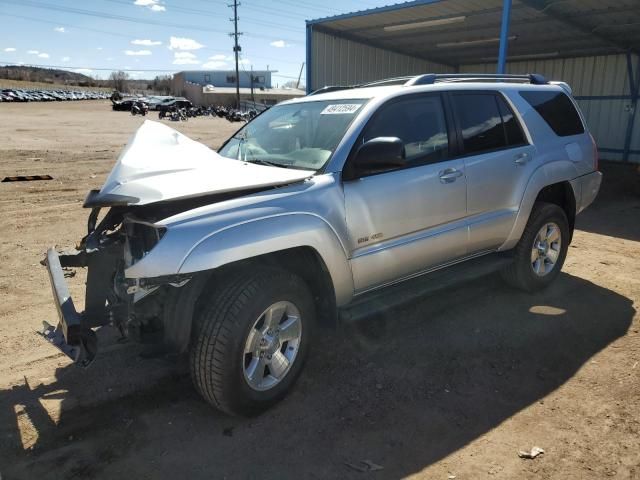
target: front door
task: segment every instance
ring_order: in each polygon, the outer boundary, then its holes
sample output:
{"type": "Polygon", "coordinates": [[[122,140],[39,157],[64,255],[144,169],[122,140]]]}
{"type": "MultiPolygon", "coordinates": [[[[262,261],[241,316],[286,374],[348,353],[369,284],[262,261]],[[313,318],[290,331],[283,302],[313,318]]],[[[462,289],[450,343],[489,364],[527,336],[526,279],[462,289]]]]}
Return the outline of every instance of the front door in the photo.
{"type": "Polygon", "coordinates": [[[344,183],[346,218],[349,231],[351,260],[356,292],[361,292],[408,277],[465,255],[467,250],[466,207],[466,181],[464,160],[452,158],[451,125],[445,114],[442,97],[438,94],[405,96],[391,101],[381,107],[367,124],[358,144],[377,137],[398,137],[404,142],[407,162],[405,167],[372,175],[364,175],[344,183]]]}

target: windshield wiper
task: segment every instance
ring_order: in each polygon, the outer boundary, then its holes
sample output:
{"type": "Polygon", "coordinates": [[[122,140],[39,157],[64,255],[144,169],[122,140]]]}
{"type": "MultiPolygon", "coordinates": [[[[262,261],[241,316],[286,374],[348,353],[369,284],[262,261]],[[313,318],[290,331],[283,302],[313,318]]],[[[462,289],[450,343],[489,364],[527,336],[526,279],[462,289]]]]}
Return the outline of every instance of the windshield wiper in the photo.
{"type": "Polygon", "coordinates": [[[284,168],[290,168],[290,166],[285,164],[282,164],[261,159],[253,158],[251,159],[244,159],[243,161],[247,163],[258,164],[262,165],[279,167],[284,168]]]}

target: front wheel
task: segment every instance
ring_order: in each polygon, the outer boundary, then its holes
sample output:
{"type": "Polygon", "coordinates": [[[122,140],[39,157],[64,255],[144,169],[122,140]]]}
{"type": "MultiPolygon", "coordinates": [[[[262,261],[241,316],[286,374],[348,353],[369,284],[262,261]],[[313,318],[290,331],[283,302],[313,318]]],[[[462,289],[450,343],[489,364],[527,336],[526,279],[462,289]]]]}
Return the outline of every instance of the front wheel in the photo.
{"type": "Polygon", "coordinates": [[[227,413],[239,415],[252,415],[262,412],[284,397],[293,385],[301,371],[307,355],[315,316],[314,302],[308,288],[302,279],[289,272],[268,268],[261,268],[238,276],[205,302],[196,321],[193,347],[191,351],[191,372],[194,383],[201,395],[213,406],[227,413]]]}
{"type": "Polygon", "coordinates": [[[567,254],[570,236],[570,228],[565,212],[557,205],[538,201],[533,208],[529,220],[520,240],[514,250],[514,262],[502,271],[503,278],[511,285],[522,290],[533,292],[547,287],[559,274],[567,254]]]}

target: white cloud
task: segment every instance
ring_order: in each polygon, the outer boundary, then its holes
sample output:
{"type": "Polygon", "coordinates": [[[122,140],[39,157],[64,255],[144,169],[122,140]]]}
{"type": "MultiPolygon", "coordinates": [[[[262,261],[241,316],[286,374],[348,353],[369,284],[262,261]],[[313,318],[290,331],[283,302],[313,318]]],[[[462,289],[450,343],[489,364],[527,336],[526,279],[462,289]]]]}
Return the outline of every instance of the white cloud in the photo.
{"type": "Polygon", "coordinates": [[[28,54],[37,55],[40,53],[38,50],[28,50],[27,52],[28,54]]]}
{"type": "Polygon", "coordinates": [[[72,59],[70,57],[66,56],[64,57],[62,57],[61,60],[63,62],[68,62],[72,59]]]}
{"type": "Polygon", "coordinates": [[[271,42],[270,45],[277,48],[282,48],[289,47],[292,45],[287,43],[283,40],[277,40],[271,42]]]}
{"type": "Polygon", "coordinates": [[[155,46],[160,45],[163,43],[160,41],[155,41],[148,39],[136,39],[131,41],[131,44],[135,45],[150,46],[155,46]]]}
{"type": "Polygon", "coordinates": [[[137,51],[131,50],[126,50],[125,49],[124,54],[128,56],[145,56],[152,55],[152,52],[149,50],[135,50],[137,51]]]}
{"type": "Polygon", "coordinates": [[[109,61],[113,61],[115,59],[113,57],[109,57],[105,60],[109,61]]]}
{"type": "Polygon", "coordinates": [[[103,49],[103,47],[98,47],[96,48],[98,51],[102,51],[103,49]]]}
{"type": "Polygon", "coordinates": [[[238,63],[242,65],[250,65],[251,63],[252,62],[248,59],[240,59],[238,63]]]}
{"type": "Polygon", "coordinates": [[[193,53],[187,52],[174,52],[174,59],[173,64],[176,65],[199,64],[200,64],[196,57],[193,53]]]}
{"type": "Polygon", "coordinates": [[[15,52],[16,50],[17,49],[12,47],[8,47],[4,49],[4,52],[15,52]]]}
{"type": "Polygon", "coordinates": [[[209,60],[218,61],[222,61],[230,59],[232,57],[227,57],[226,55],[222,54],[217,54],[208,58],[209,60]]]}
{"type": "Polygon", "coordinates": [[[55,31],[59,33],[65,33],[65,28],[63,27],[55,27],[54,30],[55,31]]]}
{"type": "Polygon", "coordinates": [[[215,69],[227,67],[228,65],[226,62],[222,61],[209,61],[209,62],[202,64],[202,68],[209,69],[215,69]]]}
{"type": "Polygon", "coordinates": [[[205,46],[194,40],[189,38],[177,37],[171,36],[170,41],[169,50],[183,50],[187,51],[192,50],[197,50],[205,46]]]}
{"type": "Polygon", "coordinates": [[[153,11],[157,12],[166,11],[166,7],[162,5],[161,5],[159,0],[134,0],[134,5],[140,6],[148,8],[153,11]]]}
{"type": "Polygon", "coordinates": [[[72,70],[77,73],[88,74],[92,73],[93,71],[92,69],[84,68],[79,68],[72,70]]]}
{"type": "Polygon", "coordinates": [[[36,55],[40,58],[42,58],[46,59],[50,57],[49,54],[43,52],[36,55]]]}

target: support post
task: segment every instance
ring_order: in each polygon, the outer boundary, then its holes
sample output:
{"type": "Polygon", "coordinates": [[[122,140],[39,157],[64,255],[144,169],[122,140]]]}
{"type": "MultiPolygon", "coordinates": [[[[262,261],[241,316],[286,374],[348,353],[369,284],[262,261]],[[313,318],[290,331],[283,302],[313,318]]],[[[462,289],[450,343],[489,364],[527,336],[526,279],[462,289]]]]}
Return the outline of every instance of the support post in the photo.
{"type": "Polygon", "coordinates": [[[312,24],[307,23],[306,28],[306,84],[306,90],[307,94],[312,93],[312,70],[311,66],[312,42],[312,24]]]}
{"type": "Polygon", "coordinates": [[[631,97],[631,111],[628,119],[622,159],[625,162],[629,161],[629,156],[635,121],[636,113],[638,106],[638,99],[640,88],[640,55],[638,58],[635,75],[634,77],[632,58],[630,52],[626,52],[627,68],[629,79],[629,85],[631,97]]]}
{"type": "Polygon", "coordinates": [[[499,74],[505,74],[507,53],[508,51],[508,45],[510,21],[510,17],[512,2],[512,0],[503,0],[503,5],[501,25],[499,50],[497,72],[499,74]]]}

